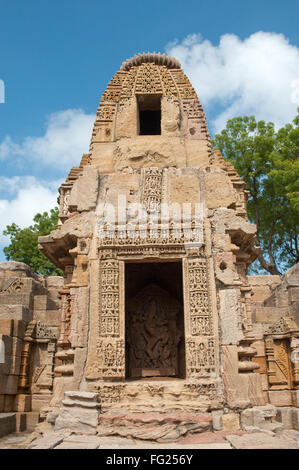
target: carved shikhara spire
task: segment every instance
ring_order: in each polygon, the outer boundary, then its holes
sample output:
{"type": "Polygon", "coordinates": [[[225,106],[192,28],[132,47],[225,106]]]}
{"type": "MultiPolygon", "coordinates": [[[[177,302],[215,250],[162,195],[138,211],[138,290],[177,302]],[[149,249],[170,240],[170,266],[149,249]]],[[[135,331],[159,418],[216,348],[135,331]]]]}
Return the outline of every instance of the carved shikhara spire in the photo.
{"type": "Polygon", "coordinates": [[[158,65],[162,65],[168,68],[173,69],[180,69],[181,65],[179,61],[174,57],[172,56],[154,52],[153,53],[147,52],[148,53],[143,52],[142,55],[140,52],[137,56],[136,53],[133,58],[128,59],[122,63],[120,70],[123,71],[127,71],[133,66],[138,66],[142,64],[142,63],[146,63],[150,62],[158,65]]]}
{"type": "Polygon", "coordinates": [[[197,96],[196,92],[183,70],[178,60],[171,56],[154,52],[140,54],[126,60],[110,81],[100,100],[92,135],[89,153],[93,162],[92,155],[99,144],[116,142],[123,138],[131,138],[139,135],[138,125],[138,104],[141,99],[150,99],[151,94],[160,97],[161,103],[161,136],[169,138],[175,137],[187,140],[205,141],[210,155],[212,147],[204,111],[197,96]]]}

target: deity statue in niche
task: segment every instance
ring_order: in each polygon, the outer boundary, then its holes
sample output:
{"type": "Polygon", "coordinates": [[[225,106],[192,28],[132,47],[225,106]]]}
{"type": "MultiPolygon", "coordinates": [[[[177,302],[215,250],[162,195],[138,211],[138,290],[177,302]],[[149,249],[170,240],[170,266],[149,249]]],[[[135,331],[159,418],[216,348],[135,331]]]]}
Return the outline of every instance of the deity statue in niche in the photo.
{"type": "Polygon", "coordinates": [[[183,336],[182,332],[178,326],[178,315],[182,313],[180,304],[165,291],[154,285],[149,288],[146,288],[133,299],[128,302],[127,326],[128,362],[129,377],[172,376],[178,376],[178,346],[183,336]]]}

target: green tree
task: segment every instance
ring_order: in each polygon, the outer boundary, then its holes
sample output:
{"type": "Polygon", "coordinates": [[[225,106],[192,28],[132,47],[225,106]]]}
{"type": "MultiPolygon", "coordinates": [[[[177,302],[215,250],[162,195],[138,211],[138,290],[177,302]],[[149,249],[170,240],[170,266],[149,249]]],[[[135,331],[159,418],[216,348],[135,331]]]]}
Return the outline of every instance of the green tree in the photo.
{"type": "Polygon", "coordinates": [[[250,193],[247,207],[249,220],[257,225],[257,239],[261,248],[258,258],[261,267],[271,274],[279,274],[299,261],[299,243],[298,236],[299,228],[298,224],[299,218],[299,114],[293,122],[276,131],[273,122],[257,121],[254,116],[236,117],[227,121],[226,128],[219,134],[215,135],[213,145],[221,150],[225,158],[231,161],[245,182],[250,193]]]}
{"type": "Polygon", "coordinates": [[[25,263],[38,273],[46,276],[53,275],[62,275],[62,271],[54,266],[41,252],[38,248],[38,236],[47,235],[53,230],[57,229],[58,217],[58,207],[50,210],[50,213],[46,212],[42,214],[39,213],[35,215],[34,220],[35,224],[23,229],[14,223],[6,227],[2,234],[10,237],[10,244],[3,250],[7,260],[19,261],[25,263]]]}

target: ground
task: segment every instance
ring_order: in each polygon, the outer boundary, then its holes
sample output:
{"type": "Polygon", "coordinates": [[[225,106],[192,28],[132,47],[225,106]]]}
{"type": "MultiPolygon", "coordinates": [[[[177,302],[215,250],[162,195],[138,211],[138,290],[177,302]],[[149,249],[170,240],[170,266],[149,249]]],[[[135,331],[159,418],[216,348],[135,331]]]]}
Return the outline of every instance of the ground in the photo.
{"type": "Polygon", "coordinates": [[[46,434],[43,438],[34,440],[31,444],[28,444],[32,437],[31,433],[27,432],[15,433],[0,438],[0,449],[23,449],[29,446],[33,449],[47,449],[51,448],[58,449],[142,449],[232,449],[299,449],[299,432],[295,431],[284,431],[278,435],[273,435],[262,432],[249,434],[241,431],[233,433],[231,432],[217,431],[219,432],[209,432],[191,435],[180,440],[174,443],[160,443],[149,441],[136,440],[113,436],[107,437],[53,433],[46,434]]]}

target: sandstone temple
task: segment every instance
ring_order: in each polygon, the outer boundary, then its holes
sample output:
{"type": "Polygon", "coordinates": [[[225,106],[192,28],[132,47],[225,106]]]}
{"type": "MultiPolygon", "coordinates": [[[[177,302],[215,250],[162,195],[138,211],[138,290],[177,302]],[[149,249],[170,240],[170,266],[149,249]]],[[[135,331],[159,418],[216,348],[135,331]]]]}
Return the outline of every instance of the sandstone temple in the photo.
{"type": "Polygon", "coordinates": [[[3,415],[1,434],[17,429],[32,429],[40,421],[48,421],[56,431],[63,429],[101,435],[133,435],[143,422],[142,438],[170,441],[178,435],[199,432],[204,430],[299,429],[299,265],[295,266],[282,277],[271,275],[247,276],[248,267],[256,259],[259,247],[255,244],[256,227],[247,220],[246,203],[249,195],[244,183],[232,165],[212,146],[204,112],[196,93],[177,60],[170,56],[147,52],[126,60],[111,80],[101,98],[92,132],[89,151],[83,155],[79,166],[73,167],[59,190],[59,222],[57,230],[39,239],[39,248],[65,275],[45,278],[35,273],[23,262],[0,263],[0,423],[3,415]],[[145,422],[160,423],[159,432],[153,437],[145,422]]]}

